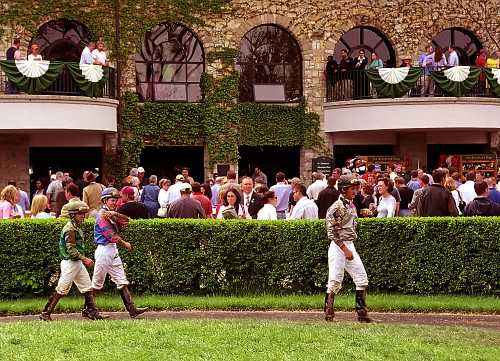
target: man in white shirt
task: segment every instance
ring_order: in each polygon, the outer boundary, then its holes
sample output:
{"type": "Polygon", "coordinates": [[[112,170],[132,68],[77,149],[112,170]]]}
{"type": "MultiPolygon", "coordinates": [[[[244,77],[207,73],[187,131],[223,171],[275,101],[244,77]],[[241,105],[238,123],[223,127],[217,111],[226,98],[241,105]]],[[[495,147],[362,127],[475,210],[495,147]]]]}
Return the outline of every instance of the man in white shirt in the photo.
{"type": "Polygon", "coordinates": [[[312,176],[313,182],[307,189],[307,196],[312,200],[316,201],[318,198],[319,193],[327,187],[327,184],[323,181],[324,175],[320,172],[313,172],[312,176]]]}
{"type": "Polygon", "coordinates": [[[453,46],[449,46],[449,52],[448,65],[451,66],[459,66],[459,58],[457,53],[453,46]]]}
{"type": "Polygon", "coordinates": [[[31,61],[42,61],[42,55],[39,53],[40,49],[39,45],[37,43],[33,43],[31,46],[31,54],[28,55],[28,60],[31,61]]]}
{"type": "Polygon", "coordinates": [[[306,193],[306,189],[304,185],[300,184],[295,186],[293,190],[293,196],[296,203],[289,218],[290,220],[295,219],[318,219],[318,208],[316,204],[313,200],[307,198],[306,193]]]}
{"type": "Polygon", "coordinates": [[[92,42],[89,42],[87,46],[83,49],[80,60],[80,65],[87,65],[94,64],[94,58],[93,60],[92,52],[95,48],[95,43],[91,41],[92,42]]]}
{"type": "Polygon", "coordinates": [[[292,194],[292,189],[291,185],[287,184],[285,181],[286,177],[283,172],[278,172],[276,175],[276,184],[269,189],[274,192],[277,198],[276,212],[278,219],[285,219],[286,217],[285,215],[288,208],[290,197],[291,192],[292,194]]]}
{"type": "Polygon", "coordinates": [[[168,190],[167,193],[166,201],[166,205],[170,205],[171,204],[175,201],[181,198],[181,191],[180,193],[181,188],[185,182],[184,183],[185,177],[181,175],[183,174],[176,175],[176,179],[175,184],[171,185],[168,190]]]}
{"type": "Polygon", "coordinates": [[[477,197],[477,195],[474,189],[474,187],[476,176],[474,172],[469,172],[466,176],[466,182],[458,187],[458,191],[463,201],[467,204],[477,197]]]}

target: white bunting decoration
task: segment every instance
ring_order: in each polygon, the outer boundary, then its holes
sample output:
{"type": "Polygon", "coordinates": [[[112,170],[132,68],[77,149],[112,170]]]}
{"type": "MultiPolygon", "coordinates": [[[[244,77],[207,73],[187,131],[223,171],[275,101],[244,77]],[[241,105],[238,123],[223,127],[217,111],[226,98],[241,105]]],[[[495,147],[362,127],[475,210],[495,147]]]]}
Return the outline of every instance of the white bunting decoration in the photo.
{"type": "Polygon", "coordinates": [[[402,67],[400,68],[382,68],[378,69],[378,72],[380,76],[386,83],[393,84],[397,84],[404,80],[407,76],[409,72],[410,68],[408,67],[402,67]]]}
{"type": "Polygon", "coordinates": [[[462,82],[467,79],[470,73],[470,66],[456,66],[451,68],[444,70],[444,74],[448,80],[456,82],[462,82]]]}
{"type": "Polygon", "coordinates": [[[93,64],[81,64],[80,67],[82,74],[85,78],[87,80],[91,82],[96,83],[100,81],[103,77],[104,75],[103,71],[102,66],[93,64]]]}
{"type": "Polygon", "coordinates": [[[32,78],[37,78],[42,76],[49,70],[50,61],[23,60],[16,60],[15,63],[17,68],[21,74],[27,77],[32,78]]]}
{"type": "Polygon", "coordinates": [[[491,69],[493,76],[493,78],[499,82],[500,84],[500,69],[491,69]]]}

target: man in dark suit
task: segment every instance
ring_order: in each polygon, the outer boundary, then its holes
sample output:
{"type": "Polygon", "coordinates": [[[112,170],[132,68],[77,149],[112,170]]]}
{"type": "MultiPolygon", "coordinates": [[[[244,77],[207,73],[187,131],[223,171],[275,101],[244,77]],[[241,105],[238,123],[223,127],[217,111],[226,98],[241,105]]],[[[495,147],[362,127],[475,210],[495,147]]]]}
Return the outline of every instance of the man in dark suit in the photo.
{"type": "Polygon", "coordinates": [[[243,177],[241,181],[241,188],[242,192],[241,205],[242,206],[246,216],[250,216],[251,218],[256,219],[258,211],[259,211],[260,207],[261,196],[254,192],[253,188],[254,184],[252,178],[248,177],[243,177]]]}
{"type": "Polygon", "coordinates": [[[336,183],[336,179],[333,177],[328,177],[327,182],[327,187],[319,193],[318,198],[316,202],[318,207],[318,215],[320,219],[325,219],[328,208],[339,198],[340,193],[335,187],[336,183]]]}

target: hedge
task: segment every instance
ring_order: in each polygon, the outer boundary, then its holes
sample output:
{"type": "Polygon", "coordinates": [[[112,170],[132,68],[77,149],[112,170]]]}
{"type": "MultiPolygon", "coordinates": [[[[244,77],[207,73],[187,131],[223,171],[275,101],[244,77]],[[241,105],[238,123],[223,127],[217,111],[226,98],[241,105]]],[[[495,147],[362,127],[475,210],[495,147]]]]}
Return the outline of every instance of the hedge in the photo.
{"type": "MultiPolygon", "coordinates": [[[[285,293],[313,293],[324,290],[327,277],[327,251],[329,243],[326,239],[324,221],[276,221],[272,222],[252,221],[170,220],[134,220],[123,233],[125,239],[132,242],[135,248],[131,253],[121,250],[128,277],[135,293],[163,294],[214,294],[285,293]]],[[[396,218],[360,220],[359,225],[359,237],[356,246],[363,260],[369,276],[371,290],[412,294],[498,294],[498,282],[500,274],[500,218],[396,218]]],[[[46,294],[49,290],[48,281],[50,274],[59,268],[57,241],[64,222],[55,220],[0,221],[0,297],[7,298],[46,294]]],[[[90,255],[93,255],[92,234],[93,222],[87,221],[83,224],[90,255]]]]}

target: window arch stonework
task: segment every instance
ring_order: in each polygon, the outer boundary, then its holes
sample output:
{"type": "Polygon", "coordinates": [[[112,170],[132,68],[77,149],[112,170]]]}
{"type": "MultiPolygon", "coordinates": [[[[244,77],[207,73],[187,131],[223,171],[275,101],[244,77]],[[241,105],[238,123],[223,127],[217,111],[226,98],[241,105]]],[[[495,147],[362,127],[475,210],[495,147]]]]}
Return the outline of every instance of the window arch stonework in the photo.
{"type": "Polygon", "coordinates": [[[165,101],[198,102],[202,99],[200,84],[201,76],[205,70],[205,56],[202,44],[193,31],[182,25],[174,23],[162,23],[145,33],[143,45],[139,53],[135,55],[136,78],[137,92],[142,100],[165,101]]]}

